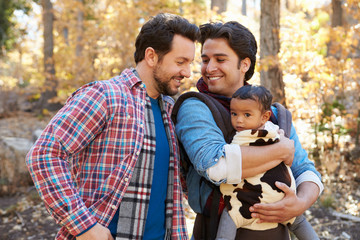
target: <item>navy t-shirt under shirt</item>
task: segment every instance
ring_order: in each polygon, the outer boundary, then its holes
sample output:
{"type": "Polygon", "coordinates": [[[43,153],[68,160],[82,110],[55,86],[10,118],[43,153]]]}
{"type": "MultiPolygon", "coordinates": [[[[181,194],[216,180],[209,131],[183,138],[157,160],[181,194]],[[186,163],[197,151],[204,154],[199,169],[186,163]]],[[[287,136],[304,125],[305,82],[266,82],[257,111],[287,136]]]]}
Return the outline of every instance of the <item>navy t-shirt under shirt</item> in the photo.
{"type": "MultiPolygon", "coordinates": [[[[167,137],[161,114],[161,111],[158,100],[150,98],[151,101],[153,114],[155,123],[156,139],[156,143],[155,158],[153,178],[149,206],[145,228],[144,237],[143,239],[164,239],[165,231],[165,203],[167,191],[168,170],[169,164],[169,146],[167,137]]],[[[109,226],[109,229],[115,239],[119,212],[119,208],[109,226]]]]}
{"type": "Polygon", "coordinates": [[[153,178],[151,190],[150,201],[145,228],[144,236],[143,240],[158,239],[164,239],[165,233],[165,203],[167,192],[168,171],[169,165],[169,158],[170,154],[169,149],[169,145],[164,125],[158,100],[150,98],[155,122],[156,136],[156,145],[155,158],[153,178]]]}

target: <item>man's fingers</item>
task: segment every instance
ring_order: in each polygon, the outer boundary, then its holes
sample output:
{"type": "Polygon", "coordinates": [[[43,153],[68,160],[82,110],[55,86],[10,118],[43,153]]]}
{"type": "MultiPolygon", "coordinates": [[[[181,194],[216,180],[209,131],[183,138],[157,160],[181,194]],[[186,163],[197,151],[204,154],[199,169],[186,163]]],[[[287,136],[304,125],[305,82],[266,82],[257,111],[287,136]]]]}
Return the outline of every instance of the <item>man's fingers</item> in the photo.
{"type": "Polygon", "coordinates": [[[251,216],[254,218],[260,219],[256,222],[258,223],[267,222],[277,222],[275,223],[283,222],[283,219],[280,217],[271,215],[271,216],[264,215],[258,214],[252,214],[251,216]]]}
{"type": "Polygon", "coordinates": [[[285,193],[285,195],[294,194],[296,193],[289,187],[289,186],[284,183],[277,181],[276,180],[275,184],[277,187],[285,193]]]}
{"type": "Polygon", "coordinates": [[[281,203],[277,202],[277,203],[257,204],[256,204],[249,208],[251,212],[258,213],[266,215],[271,215],[280,210],[284,209],[284,205],[281,203]]]}
{"type": "Polygon", "coordinates": [[[251,217],[259,219],[258,223],[265,222],[275,222],[280,223],[278,222],[283,222],[285,218],[284,214],[283,214],[285,210],[284,206],[279,204],[271,206],[272,209],[266,209],[269,207],[267,203],[266,205],[258,205],[256,209],[254,206],[254,212],[252,212],[251,217]]]}

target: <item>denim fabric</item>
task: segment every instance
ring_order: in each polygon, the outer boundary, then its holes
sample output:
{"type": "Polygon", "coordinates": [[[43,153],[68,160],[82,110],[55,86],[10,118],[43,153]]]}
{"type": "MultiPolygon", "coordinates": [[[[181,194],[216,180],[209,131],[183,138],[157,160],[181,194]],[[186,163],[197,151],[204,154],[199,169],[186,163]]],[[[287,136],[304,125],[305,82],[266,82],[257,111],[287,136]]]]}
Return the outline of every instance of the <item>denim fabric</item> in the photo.
{"type": "MultiPolygon", "coordinates": [[[[177,118],[176,132],[186,151],[195,168],[199,173],[202,176],[206,177],[209,181],[214,182],[209,179],[206,173],[206,170],[216,164],[219,158],[224,155],[224,145],[226,144],[222,132],[217,126],[212,114],[207,106],[196,98],[190,98],[185,100],[181,106],[178,113],[177,118]]],[[[218,186],[221,183],[217,183],[218,186]]]]}
{"type": "MultiPolygon", "coordinates": [[[[200,182],[201,175],[211,182],[218,186],[222,182],[215,182],[210,179],[206,173],[206,170],[216,164],[219,158],[224,155],[224,145],[226,144],[222,132],[217,126],[211,112],[207,106],[197,98],[189,98],[183,102],[177,115],[177,123],[175,129],[179,140],[183,145],[195,169],[191,169],[188,174],[187,184],[188,190],[188,196],[189,204],[196,213],[201,213],[208,197],[212,190],[210,186],[204,182],[200,182]]],[[[290,139],[294,140],[295,144],[295,157],[291,168],[295,179],[307,170],[313,171],[320,179],[320,175],[315,168],[314,163],[308,159],[307,153],[302,147],[300,143],[294,127],[292,125],[290,139]]],[[[272,110],[277,117],[277,110],[273,106],[272,110]]]]}
{"type": "Polygon", "coordinates": [[[183,145],[191,162],[193,163],[194,168],[190,168],[187,175],[188,201],[194,212],[201,213],[206,201],[212,190],[212,189],[205,181],[201,181],[201,177],[205,177],[208,181],[212,182],[216,185],[220,185],[221,182],[213,182],[207,175],[206,170],[216,164],[218,159],[224,155],[224,146],[226,143],[220,129],[218,128],[210,110],[205,104],[196,98],[189,98],[183,102],[177,115],[177,122],[175,130],[179,140],[183,145]]]}
{"type": "MultiPolygon", "coordinates": [[[[290,139],[294,140],[295,152],[293,164],[292,163],[291,169],[293,173],[295,179],[297,178],[303,173],[308,170],[314,172],[321,180],[321,176],[319,172],[317,171],[313,162],[309,160],[308,155],[305,149],[303,149],[299,140],[299,138],[293,125],[292,126],[291,128],[290,139]]],[[[274,107],[272,107],[272,111],[277,118],[277,109],[274,107]]]]}
{"type": "Polygon", "coordinates": [[[216,240],[228,240],[235,239],[236,235],[237,227],[226,209],[224,209],[221,216],[219,224],[217,233],[216,240]]]}
{"type": "Polygon", "coordinates": [[[319,240],[319,238],[317,234],[313,228],[303,215],[301,215],[297,217],[294,223],[289,226],[289,230],[295,235],[297,239],[302,240],[319,240]]]}

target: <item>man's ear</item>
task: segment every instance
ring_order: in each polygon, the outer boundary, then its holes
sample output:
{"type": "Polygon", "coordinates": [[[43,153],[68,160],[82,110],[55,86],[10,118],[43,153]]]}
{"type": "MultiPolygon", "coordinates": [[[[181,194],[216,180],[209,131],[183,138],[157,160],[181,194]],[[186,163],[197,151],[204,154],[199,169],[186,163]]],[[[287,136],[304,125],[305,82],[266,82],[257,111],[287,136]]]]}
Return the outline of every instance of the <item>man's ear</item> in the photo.
{"type": "Polygon", "coordinates": [[[268,120],[269,122],[269,120],[271,116],[271,111],[268,110],[266,111],[262,114],[261,121],[262,125],[265,124],[268,120]]]}
{"type": "Polygon", "coordinates": [[[155,51],[152,47],[148,47],[147,49],[146,47],[144,59],[146,62],[148,66],[152,67],[156,66],[156,65],[158,62],[158,56],[155,51]]]}
{"type": "Polygon", "coordinates": [[[248,58],[244,58],[246,59],[241,60],[240,66],[240,70],[245,74],[249,69],[251,65],[251,60],[248,58]]]}

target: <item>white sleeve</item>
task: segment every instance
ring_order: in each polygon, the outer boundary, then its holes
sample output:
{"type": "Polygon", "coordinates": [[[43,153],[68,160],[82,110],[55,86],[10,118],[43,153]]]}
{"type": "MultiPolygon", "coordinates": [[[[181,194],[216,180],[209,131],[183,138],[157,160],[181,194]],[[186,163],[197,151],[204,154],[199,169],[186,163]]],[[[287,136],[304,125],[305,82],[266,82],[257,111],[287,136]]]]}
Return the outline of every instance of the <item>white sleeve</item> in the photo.
{"type": "Polygon", "coordinates": [[[218,163],[208,169],[207,168],[207,173],[210,178],[214,181],[219,182],[224,179],[226,179],[226,183],[231,184],[237,184],[241,182],[242,172],[242,159],[240,146],[236,144],[228,144],[224,146],[225,152],[225,157],[221,157],[218,162],[218,163]]]}
{"type": "Polygon", "coordinates": [[[318,186],[320,190],[319,193],[319,197],[322,192],[323,192],[324,188],[324,187],[321,181],[317,175],[313,172],[308,170],[309,171],[306,171],[296,178],[296,186],[299,186],[301,183],[306,182],[313,182],[318,186]]]}

